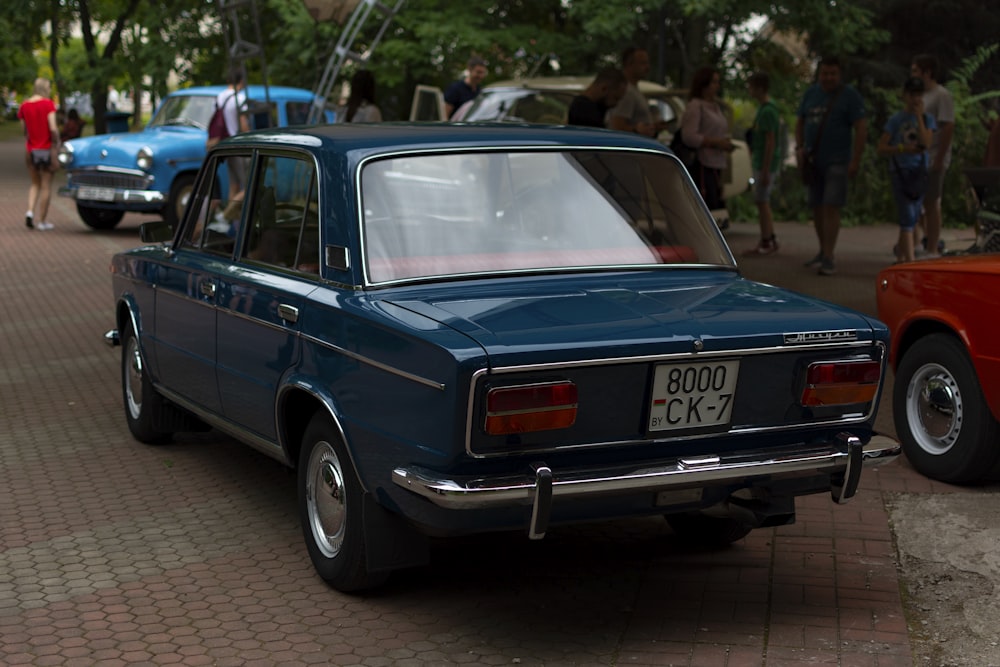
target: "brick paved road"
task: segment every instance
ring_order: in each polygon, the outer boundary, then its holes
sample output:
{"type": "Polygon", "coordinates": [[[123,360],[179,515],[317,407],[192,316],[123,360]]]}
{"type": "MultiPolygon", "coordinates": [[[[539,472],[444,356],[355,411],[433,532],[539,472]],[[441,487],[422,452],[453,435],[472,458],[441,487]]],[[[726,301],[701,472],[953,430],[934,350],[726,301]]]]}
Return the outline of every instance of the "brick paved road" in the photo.
{"type": "MultiPolygon", "coordinates": [[[[52,232],[31,232],[22,225],[27,191],[18,142],[0,145],[0,544],[0,665],[300,665],[516,664],[529,665],[764,665],[831,664],[885,667],[913,662],[882,491],[941,491],[898,461],[865,476],[861,495],[842,508],[821,497],[800,501],[797,525],[758,531],[725,552],[707,554],[686,549],[658,519],[554,530],[539,544],[514,534],[437,542],[432,566],[396,574],[387,588],[364,598],[332,592],[313,574],[296,519],[294,478],[275,462],[215,433],[201,434],[158,448],[133,442],[122,417],[117,355],[100,341],[113,313],[107,263],[112,252],[136,245],[139,217],[129,216],[115,232],[95,233],[78,222],[69,200],[53,197],[52,232]]],[[[784,246],[780,256],[744,262],[748,275],[811,292],[873,312],[873,272],[889,259],[894,229],[845,230],[838,277],[818,279],[799,265],[814,252],[809,227],[783,224],[777,229],[784,246]]],[[[753,244],[754,228],[737,224],[729,236],[736,250],[753,244]]]]}

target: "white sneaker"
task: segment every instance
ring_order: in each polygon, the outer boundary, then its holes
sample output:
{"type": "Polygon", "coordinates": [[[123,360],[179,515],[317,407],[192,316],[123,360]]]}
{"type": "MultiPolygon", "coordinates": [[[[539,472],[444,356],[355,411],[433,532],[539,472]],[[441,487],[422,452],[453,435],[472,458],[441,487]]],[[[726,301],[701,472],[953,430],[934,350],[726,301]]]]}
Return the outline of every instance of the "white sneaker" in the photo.
{"type": "Polygon", "coordinates": [[[54,228],[54,224],[49,222],[40,222],[34,225],[35,229],[41,231],[50,230],[54,228]]]}

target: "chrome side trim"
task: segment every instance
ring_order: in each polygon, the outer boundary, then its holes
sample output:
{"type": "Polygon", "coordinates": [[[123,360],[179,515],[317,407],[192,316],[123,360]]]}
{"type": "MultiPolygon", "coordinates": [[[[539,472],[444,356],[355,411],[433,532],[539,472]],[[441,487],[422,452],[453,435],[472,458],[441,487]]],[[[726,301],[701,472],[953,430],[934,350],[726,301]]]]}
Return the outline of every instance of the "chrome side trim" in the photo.
{"type": "Polygon", "coordinates": [[[360,362],[398,376],[421,384],[431,388],[443,391],[446,386],[444,383],[439,382],[413,374],[377,361],[315,337],[307,334],[301,334],[302,339],[321,346],[360,362]]]}
{"type": "Polygon", "coordinates": [[[557,370],[561,369],[618,364],[643,363],[651,363],[719,357],[738,357],[785,352],[804,351],[814,352],[818,350],[831,349],[847,350],[857,348],[862,349],[881,346],[884,357],[885,345],[882,341],[869,340],[846,343],[841,342],[822,344],[788,345],[779,345],[761,348],[719,350],[704,352],[695,351],[628,357],[608,358],[499,367],[490,370],[491,374],[557,370]]]}
{"type": "Polygon", "coordinates": [[[246,444],[254,449],[291,467],[295,466],[294,462],[290,461],[286,451],[279,444],[237,426],[232,422],[216,414],[202,410],[184,398],[157,383],[153,385],[159,393],[167,399],[195,415],[214,428],[246,444]]]}
{"type": "MultiPolygon", "coordinates": [[[[456,510],[532,506],[532,515],[544,511],[542,504],[549,493],[538,486],[551,484],[551,501],[586,498],[601,494],[623,494],[658,491],[687,486],[739,482],[756,477],[829,475],[838,482],[839,498],[846,500],[856,493],[860,467],[866,458],[865,450],[855,436],[841,433],[837,441],[818,446],[803,444],[797,447],[719,455],[716,463],[706,461],[696,467],[685,467],[679,459],[668,459],[635,466],[595,469],[552,470],[541,464],[533,474],[487,477],[475,476],[456,478],[441,476],[420,467],[400,467],[393,470],[392,479],[396,485],[420,496],[445,509],[456,510]],[[544,469],[551,474],[551,481],[539,481],[539,473],[544,469]]],[[[878,458],[897,455],[877,445],[871,452],[879,451],[878,458]]]]}

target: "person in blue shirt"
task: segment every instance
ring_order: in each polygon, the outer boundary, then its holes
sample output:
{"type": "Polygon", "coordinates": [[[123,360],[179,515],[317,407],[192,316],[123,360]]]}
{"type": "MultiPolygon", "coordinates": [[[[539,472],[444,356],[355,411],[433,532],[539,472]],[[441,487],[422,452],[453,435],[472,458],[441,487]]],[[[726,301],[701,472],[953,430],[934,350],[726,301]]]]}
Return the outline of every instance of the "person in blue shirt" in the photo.
{"type": "Polygon", "coordinates": [[[879,141],[876,152],[881,156],[888,156],[891,185],[896,204],[899,224],[899,235],[896,251],[896,261],[913,261],[915,257],[914,229],[920,216],[928,184],[928,149],[931,144],[936,123],[934,117],[924,111],[924,81],[918,77],[910,77],[904,84],[902,93],[904,108],[889,118],[879,141]]]}
{"type": "Polygon", "coordinates": [[[843,84],[840,59],[834,56],[826,56],[818,63],[817,82],[807,89],[798,108],[796,128],[796,157],[801,170],[809,160],[814,167],[814,177],[808,185],[809,203],[813,210],[815,230],[819,244],[818,254],[805,264],[809,267],[817,267],[821,275],[835,275],[834,252],[839,231],[841,210],[846,203],[848,179],[852,179],[858,172],[867,137],[867,123],[863,99],[858,91],[850,85],[843,84]]]}

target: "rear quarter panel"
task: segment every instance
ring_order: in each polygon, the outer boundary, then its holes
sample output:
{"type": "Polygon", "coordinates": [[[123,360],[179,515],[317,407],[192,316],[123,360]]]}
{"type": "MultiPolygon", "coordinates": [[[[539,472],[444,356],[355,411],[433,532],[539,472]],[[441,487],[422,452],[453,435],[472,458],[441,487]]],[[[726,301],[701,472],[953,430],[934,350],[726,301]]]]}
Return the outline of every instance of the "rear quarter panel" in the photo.
{"type": "Polygon", "coordinates": [[[894,370],[908,348],[923,336],[942,331],[951,332],[963,342],[975,368],[986,399],[995,417],[1000,418],[1000,281],[1000,256],[959,258],[899,265],[883,271],[878,277],[877,294],[879,317],[890,327],[892,339],[890,351],[890,360],[894,370]]]}

